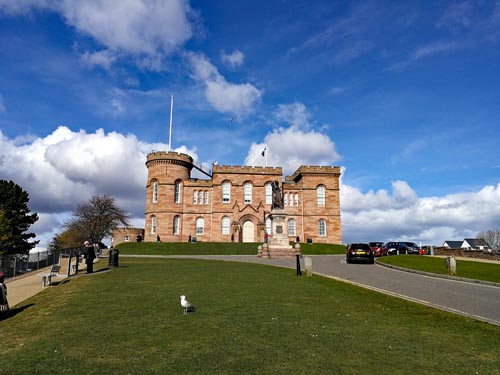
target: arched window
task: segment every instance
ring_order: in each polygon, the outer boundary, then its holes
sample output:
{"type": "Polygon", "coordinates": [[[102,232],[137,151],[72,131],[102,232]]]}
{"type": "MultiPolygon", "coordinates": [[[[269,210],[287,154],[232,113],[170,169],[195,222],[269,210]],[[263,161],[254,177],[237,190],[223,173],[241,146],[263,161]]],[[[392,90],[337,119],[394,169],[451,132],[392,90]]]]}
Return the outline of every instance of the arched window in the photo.
{"type": "Polygon", "coordinates": [[[231,189],[231,183],[227,181],[226,181],[222,183],[222,202],[225,203],[230,203],[231,189]]]}
{"type": "Polygon", "coordinates": [[[297,192],[295,195],[295,200],[294,205],[297,206],[299,205],[299,195],[297,192]]]}
{"type": "Polygon", "coordinates": [[[322,185],[321,185],[317,187],[317,201],[318,207],[324,207],[325,205],[325,187],[322,185]]]}
{"type": "Polygon", "coordinates": [[[209,201],[209,192],[207,191],[206,190],[204,194],[205,196],[205,205],[208,205],[209,201]]]}
{"type": "Polygon", "coordinates": [[[318,235],[321,236],[326,236],[326,223],[324,219],[320,219],[318,222],[318,235]]]}
{"type": "Polygon", "coordinates": [[[271,205],[272,203],[272,187],[271,183],[266,183],[265,186],[265,200],[266,204],[271,205]]]}
{"type": "Polygon", "coordinates": [[[198,193],[199,192],[195,191],[193,193],[193,203],[195,206],[198,202],[198,193]]]}
{"type": "Polygon", "coordinates": [[[288,206],[288,198],[289,194],[287,193],[285,194],[284,195],[284,206],[288,206]]]}
{"type": "Polygon", "coordinates": [[[296,221],[294,219],[290,219],[288,222],[288,236],[295,236],[296,234],[296,221]]]}
{"type": "Polygon", "coordinates": [[[177,214],[173,219],[173,234],[176,235],[180,234],[180,218],[177,214]]]}
{"type": "Polygon", "coordinates": [[[272,220],[269,218],[267,218],[265,222],[266,226],[266,231],[268,235],[271,235],[272,233],[272,220]]]}
{"type": "Polygon", "coordinates": [[[203,218],[199,218],[197,219],[196,220],[196,235],[203,235],[204,233],[204,220],[203,218]]]}
{"type": "Polygon", "coordinates": [[[151,218],[151,234],[156,234],[157,228],[156,224],[157,224],[156,218],[157,217],[153,216],[151,218]]]}
{"type": "Polygon", "coordinates": [[[174,203],[180,203],[181,201],[181,183],[178,179],[175,183],[174,188],[174,203]]]}
{"type": "Polygon", "coordinates": [[[226,216],[225,215],[222,219],[222,234],[225,235],[229,235],[230,233],[230,218],[226,216]]]}
{"type": "Polygon", "coordinates": [[[158,201],[158,182],[159,181],[155,180],[153,182],[153,189],[152,202],[155,203],[158,201]]]}
{"type": "Polygon", "coordinates": [[[252,183],[248,182],[247,181],[244,185],[244,203],[248,204],[251,203],[252,203],[252,183]]]}

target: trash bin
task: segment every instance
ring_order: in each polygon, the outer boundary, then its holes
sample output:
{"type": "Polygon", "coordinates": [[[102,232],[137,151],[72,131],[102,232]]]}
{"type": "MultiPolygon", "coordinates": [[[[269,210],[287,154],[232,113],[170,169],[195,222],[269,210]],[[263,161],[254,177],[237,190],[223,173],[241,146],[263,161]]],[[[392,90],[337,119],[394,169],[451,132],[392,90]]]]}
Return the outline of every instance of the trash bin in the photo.
{"type": "Polygon", "coordinates": [[[119,251],[115,249],[111,249],[109,252],[109,266],[112,267],[118,267],[119,265],[119,251]]]}

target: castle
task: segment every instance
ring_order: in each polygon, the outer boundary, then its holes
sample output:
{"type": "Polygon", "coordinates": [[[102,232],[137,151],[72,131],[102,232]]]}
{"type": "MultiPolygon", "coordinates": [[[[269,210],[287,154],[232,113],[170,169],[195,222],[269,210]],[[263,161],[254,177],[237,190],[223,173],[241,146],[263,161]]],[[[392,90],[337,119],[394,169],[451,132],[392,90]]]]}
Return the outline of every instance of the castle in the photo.
{"type": "MultiPolygon", "coordinates": [[[[205,172],[194,164],[192,157],[186,154],[173,152],[151,152],[147,157],[148,178],[146,188],[146,201],[144,241],[182,242],[192,240],[207,242],[263,242],[266,231],[272,237],[271,228],[272,181],[279,181],[283,195],[283,204],[286,215],[286,232],[291,242],[298,238],[303,242],[332,243],[341,243],[340,191],[339,187],[340,167],[318,166],[301,166],[290,176],[286,176],[284,182],[282,167],[221,166],[214,164],[211,172],[205,172]],[[194,168],[205,174],[207,178],[192,178],[191,173],[194,168]]],[[[115,244],[123,241],[116,237],[115,244]]]]}

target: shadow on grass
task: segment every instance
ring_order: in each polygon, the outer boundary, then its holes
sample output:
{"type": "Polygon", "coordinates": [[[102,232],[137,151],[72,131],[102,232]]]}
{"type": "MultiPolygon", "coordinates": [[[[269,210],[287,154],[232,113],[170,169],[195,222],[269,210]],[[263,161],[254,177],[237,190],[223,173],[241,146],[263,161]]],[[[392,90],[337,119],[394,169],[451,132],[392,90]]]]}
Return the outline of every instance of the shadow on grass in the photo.
{"type": "Polygon", "coordinates": [[[22,312],[26,309],[31,307],[35,305],[35,304],[32,303],[27,305],[10,309],[8,311],[0,313],[0,321],[6,320],[13,317],[18,314],[22,312]]]}

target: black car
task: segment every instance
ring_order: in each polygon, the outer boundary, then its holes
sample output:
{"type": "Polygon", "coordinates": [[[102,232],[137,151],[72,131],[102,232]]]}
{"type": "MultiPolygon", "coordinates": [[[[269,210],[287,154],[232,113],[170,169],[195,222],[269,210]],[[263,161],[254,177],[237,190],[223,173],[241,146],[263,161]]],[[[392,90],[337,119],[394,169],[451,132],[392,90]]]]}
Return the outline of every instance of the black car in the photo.
{"type": "Polygon", "coordinates": [[[420,250],[418,245],[412,242],[389,242],[384,245],[385,251],[386,251],[388,255],[411,254],[419,254],[419,250],[420,250]]]}
{"type": "Polygon", "coordinates": [[[368,262],[372,264],[374,263],[374,255],[372,250],[369,244],[365,243],[353,243],[348,245],[346,255],[346,259],[347,263],[351,263],[354,261],[359,261],[368,262]]]}

